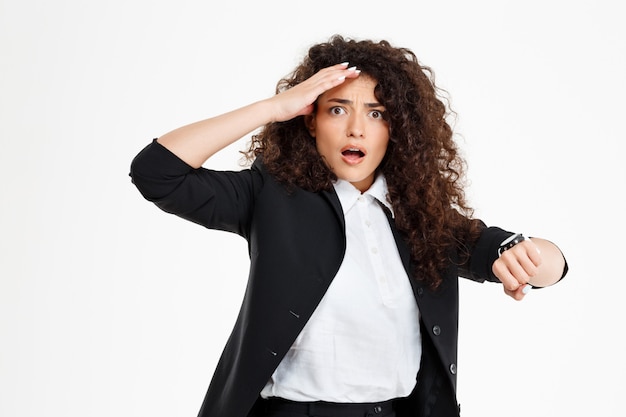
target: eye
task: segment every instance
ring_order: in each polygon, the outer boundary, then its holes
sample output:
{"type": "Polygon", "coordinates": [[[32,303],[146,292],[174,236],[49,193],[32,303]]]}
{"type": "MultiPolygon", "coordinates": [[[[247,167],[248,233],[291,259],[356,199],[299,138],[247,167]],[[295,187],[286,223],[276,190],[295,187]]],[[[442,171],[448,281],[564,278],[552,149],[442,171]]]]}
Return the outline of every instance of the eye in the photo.
{"type": "Polygon", "coordinates": [[[329,111],[332,115],[340,115],[345,114],[345,109],[341,108],[343,107],[336,106],[330,108],[329,111]]]}
{"type": "Polygon", "coordinates": [[[384,120],[385,118],[385,112],[380,110],[372,110],[369,114],[373,119],[377,119],[384,120]]]}

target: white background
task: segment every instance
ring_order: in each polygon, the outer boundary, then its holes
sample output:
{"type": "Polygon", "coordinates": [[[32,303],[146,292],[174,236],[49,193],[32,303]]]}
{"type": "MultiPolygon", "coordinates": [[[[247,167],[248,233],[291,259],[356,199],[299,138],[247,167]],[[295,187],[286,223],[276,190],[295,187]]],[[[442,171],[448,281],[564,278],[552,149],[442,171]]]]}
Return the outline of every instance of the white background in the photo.
{"type": "MultiPolygon", "coordinates": [[[[0,415],[4,417],[195,416],[239,307],[247,275],[246,243],[238,237],[207,230],[160,211],[141,197],[127,176],[132,157],[153,138],[181,125],[215,115],[273,94],[275,82],[295,66],[309,46],[337,33],[359,38],[385,39],[413,50],[424,64],[433,67],[439,85],[448,90],[458,117],[456,131],[469,164],[469,197],[479,216],[489,224],[555,240],[567,256],[572,272],[559,286],[531,293],[521,304],[503,295],[500,286],[463,282],[461,289],[460,354],[458,395],[464,416],[615,416],[623,413],[624,372],[624,209],[624,101],[626,94],[626,30],[618,1],[391,1],[332,2],[260,1],[160,1],[0,0],[0,415]]],[[[211,167],[236,169],[246,138],[210,161],[211,167]]]]}

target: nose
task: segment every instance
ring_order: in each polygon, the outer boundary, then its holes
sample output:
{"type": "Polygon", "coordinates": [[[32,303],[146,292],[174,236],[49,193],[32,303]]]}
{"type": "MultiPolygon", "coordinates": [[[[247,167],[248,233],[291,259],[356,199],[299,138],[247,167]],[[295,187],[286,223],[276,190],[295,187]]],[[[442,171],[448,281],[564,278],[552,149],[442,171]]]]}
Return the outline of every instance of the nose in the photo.
{"type": "Polygon", "coordinates": [[[359,114],[352,114],[348,120],[347,131],[347,136],[350,137],[361,138],[365,136],[365,121],[363,116],[359,114]]]}

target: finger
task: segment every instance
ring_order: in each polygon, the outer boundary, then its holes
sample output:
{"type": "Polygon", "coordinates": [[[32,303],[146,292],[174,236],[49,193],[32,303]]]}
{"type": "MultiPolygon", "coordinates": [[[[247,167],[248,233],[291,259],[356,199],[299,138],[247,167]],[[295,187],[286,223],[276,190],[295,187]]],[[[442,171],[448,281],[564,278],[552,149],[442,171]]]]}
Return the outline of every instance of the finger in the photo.
{"type": "Polygon", "coordinates": [[[496,277],[500,280],[505,288],[510,291],[515,291],[520,286],[520,282],[516,278],[511,272],[502,257],[494,262],[492,266],[492,271],[496,277]]]}
{"type": "Polygon", "coordinates": [[[344,78],[348,75],[348,71],[352,72],[355,71],[351,68],[348,68],[349,62],[345,62],[343,63],[334,65],[329,67],[323,68],[303,82],[304,83],[308,82],[313,83],[319,82],[323,81],[327,79],[335,79],[344,78]]]}
{"type": "Polygon", "coordinates": [[[505,288],[504,289],[505,294],[506,294],[517,301],[521,301],[526,295],[527,293],[526,288],[530,288],[531,287],[527,285],[525,286],[520,286],[517,290],[513,291],[509,290],[505,288]]]}
{"type": "Polygon", "coordinates": [[[540,266],[542,262],[542,257],[541,252],[537,244],[530,239],[526,239],[525,241],[521,242],[523,245],[523,247],[527,249],[528,256],[533,263],[536,267],[540,266]]]}
{"type": "Polygon", "coordinates": [[[524,284],[529,281],[530,276],[529,272],[534,273],[535,268],[526,255],[525,251],[518,249],[516,250],[509,250],[503,253],[500,258],[504,263],[511,274],[520,284],[524,284]],[[530,272],[526,269],[530,269],[530,272]]]}
{"type": "Polygon", "coordinates": [[[527,255],[526,251],[521,251],[517,253],[513,252],[505,259],[507,265],[511,273],[520,284],[527,284],[537,273],[537,268],[527,255]],[[509,256],[514,255],[514,257],[509,256]]]}
{"type": "Polygon", "coordinates": [[[354,78],[358,77],[361,71],[355,66],[348,67],[349,63],[342,63],[321,70],[310,78],[309,80],[317,83],[317,85],[322,85],[325,91],[344,82],[348,78],[354,78]]]}
{"type": "Polygon", "coordinates": [[[524,271],[527,276],[526,278],[526,282],[532,277],[536,275],[537,271],[537,267],[535,263],[531,259],[526,252],[524,252],[519,254],[517,261],[520,266],[524,271]]]}
{"type": "Polygon", "coordinates": [[[347,72],[346,77],[347,78],[356,78],[359,76],[361,72],[356,66],[352,66],[352,67],[346,69],[347,72]]]}
{"type": "Polygon", "coordinates": [[[503,253],[505,261],[510,268],[512,273],[519,279],[526,280],[523,282],[528,282],[528,280],[536,275],[538,268],[542,261],[542,258],[538,248],[533,242],[527,240],[517,245],[513,248],[503,253]],[[524,276],[514,264],[519,264],[528,277],[524,277],[524,276]]]}

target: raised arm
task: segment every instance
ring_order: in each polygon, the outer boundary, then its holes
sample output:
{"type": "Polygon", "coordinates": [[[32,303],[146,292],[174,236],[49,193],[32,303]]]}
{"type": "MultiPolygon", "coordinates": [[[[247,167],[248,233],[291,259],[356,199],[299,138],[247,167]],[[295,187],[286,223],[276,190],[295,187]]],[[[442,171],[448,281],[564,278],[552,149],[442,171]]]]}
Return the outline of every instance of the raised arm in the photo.
{"type": "Polygon", "coordinates": [[[256,102],[227,113],[178,128],[160,137],[157,141],[192,167],[198,168],[209,158],[220,150],[233,143],[245,135],[266,124],[272,122],[286,121],[300,115],[310,114],[313,110],[315,101],[320,94],[344,82],[345,78],[356,78],[360,73],[353,68],[348,68],[347,62],[323,69],[307,80],[286,91],[267,99],[256,102]]]}

